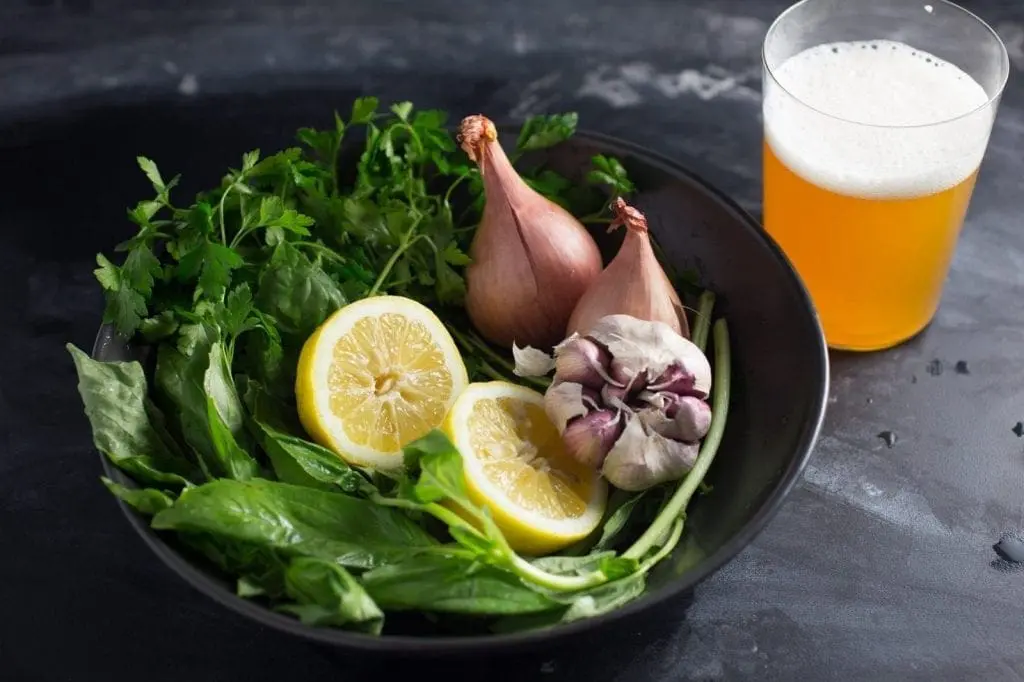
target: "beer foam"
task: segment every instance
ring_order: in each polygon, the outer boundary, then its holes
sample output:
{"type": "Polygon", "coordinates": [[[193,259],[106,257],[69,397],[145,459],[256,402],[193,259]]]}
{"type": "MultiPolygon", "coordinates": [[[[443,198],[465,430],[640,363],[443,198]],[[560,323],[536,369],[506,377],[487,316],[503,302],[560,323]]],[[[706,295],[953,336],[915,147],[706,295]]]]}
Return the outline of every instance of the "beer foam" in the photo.
{"type": "Polygon", "coordinates": [[[879,40],[821,44],[794,55],[773,70],[776,82],[766,78],[763,109],[766,139],[776,156],[793,171],[814,183],[841,194],[878,198],[921,196],[938,192],[962,182],[980,166],[991,128],[994,106],[980,108],[990,99],[983,88],[963,70],[928,53],[899,42],[879,40]]]}

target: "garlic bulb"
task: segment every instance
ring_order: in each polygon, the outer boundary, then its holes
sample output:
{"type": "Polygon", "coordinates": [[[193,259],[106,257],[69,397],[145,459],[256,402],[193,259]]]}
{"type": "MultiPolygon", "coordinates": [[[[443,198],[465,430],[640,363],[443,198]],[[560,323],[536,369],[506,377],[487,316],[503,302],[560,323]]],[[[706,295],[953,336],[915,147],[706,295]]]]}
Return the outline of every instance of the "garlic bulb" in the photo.
{"type": "Polygon", "coordinates": [[[702,351],[667,325],[620,314],[599,318],[584,335],[574,334],[555,346],[553,357],[532,348],[514,348],[518,374],[525,376],[543,375],[555,369],[554,381],[545,395],[545,410],[561,434],[566,451],[577,461],[599,469],[610,483],[624,490],[637,491],[682,476],[692,467],[698,453],[698,444],[710,428],[711,410],[706,401],[711,389],[711,366],[702,351]]]}

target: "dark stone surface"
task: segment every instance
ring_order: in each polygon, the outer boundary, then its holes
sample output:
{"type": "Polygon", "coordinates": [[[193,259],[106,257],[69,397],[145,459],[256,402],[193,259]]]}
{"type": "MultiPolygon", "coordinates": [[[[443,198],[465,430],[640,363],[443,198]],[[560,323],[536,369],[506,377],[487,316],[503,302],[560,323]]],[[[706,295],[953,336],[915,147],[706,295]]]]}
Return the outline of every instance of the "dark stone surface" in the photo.
{"type": "MultiPolygon", "coordinates": [[[[0,186],[0,266],[6,274],[0,364],[0,678],[16,680],[72,680],[127,676],[156,680],[367,679],[367,668],[247,623],[191,590],[157,563],[130,530],[102,485],[63,342],[90,345],[102,303],[91,274],[94,253],[122,236],[122,209],[144,190],[128,160],[104,197],[75,192],[75,176],[89,171],[88,158],[58,158],[45,120],[108,102],[160,94],[181,100],[240,89],[323,88],[325,110],[361,91],[464,112],[471,108],[508,116],[577,108],[585,126],[650,146],[681,160],[757,212],[760,192],[759,45],[768,22],[786,3],[742,0],[688,2],[605,0],[597,6],[563,0],[512,3],[305,2],[298,8],[286,0],[138,3],[131,0],[12,0],[0,8],[0,146],[51,145],[46,168],[22,151],[0,151],[5,173],[20,179],[0,186]]],[[[1013,571],[992,549],[1004,532],[1024,528],[1024,449],[1011,428],[1024,416],[1024,257],[1019,198],[1024,194],[1024,85],[1011,77],[940,312],[927,332],[900,348],[874,355],[833,355],[833,390],[827,425],[804,480],[774,522],[747,551],[697,589],[694,598],[613,646],[568,652],[513,667],[480,664],[480,679],[749,680],[1018,680],[1024,677],[1024,571],[1013,571]],[[891,448],[876,434],[899,433],[891,448]],[[968,363],[969,375],[952,371],[959,361],[968,363]]],[[[984,0],[966,4],[993,24],[1006,41],[1016,69],[1024,64],[1024,9],[1015,3],[984,0]]],[[[161,117],[138,121],[159,137],[161,117]]],[[[188,150],[177,150],[178,167],[188,174],[188,150]]],[[[95,139],[95,154],[103,154],[107,140],[95,139]]]]}

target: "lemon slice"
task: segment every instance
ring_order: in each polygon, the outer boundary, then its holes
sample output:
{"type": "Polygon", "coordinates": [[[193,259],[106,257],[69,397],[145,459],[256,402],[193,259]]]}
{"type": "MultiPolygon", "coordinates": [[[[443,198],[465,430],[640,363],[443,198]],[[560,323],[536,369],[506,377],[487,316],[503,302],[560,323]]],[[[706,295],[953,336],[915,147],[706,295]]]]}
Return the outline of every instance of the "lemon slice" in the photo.
{"type": "Polygon", "coordinates": [[[438,317],[422,304],[401,296],[376,296],[347,305],[329,317],[303,345],[297,369],[296,396],[300,421],[311,437],[352,464],[388,470],[402,467],[401,447],[437,427],[468,382],[467,370],[452,338],[438,317]]]}
{"type": "Polygon", "coordinates": [[[459,396],[445,420],[444,430],[462,454],[468,491],[473,502],[487,507],[513,549],[535,555],[556,551],[589,534],[601,521],[607,498],[607,486],[597,471],[574,462],[565,452],[559,433],[545,413],[542,394],[508,382],[471,383],[459,396]]]}

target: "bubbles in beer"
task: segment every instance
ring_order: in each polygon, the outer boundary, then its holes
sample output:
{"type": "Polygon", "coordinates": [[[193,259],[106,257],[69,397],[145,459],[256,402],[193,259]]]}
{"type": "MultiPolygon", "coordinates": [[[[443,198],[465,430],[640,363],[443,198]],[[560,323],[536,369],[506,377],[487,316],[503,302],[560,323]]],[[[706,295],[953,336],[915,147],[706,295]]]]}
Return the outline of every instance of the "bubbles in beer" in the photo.
{"type": "Polygon", "coordinates": [[[879,40],[823,44],[797,53],[772,70],[776,80],[766,79],[764,107],[765,135],[770,146],[782,162],[808,180],[842,194],[871,197],[911,197],[939,192],[963,181],[980,165],[991,125],[992,107],[975,112],[989,100],[983,88],[959,68],[919,49],[897,42],[879,40]]]}

